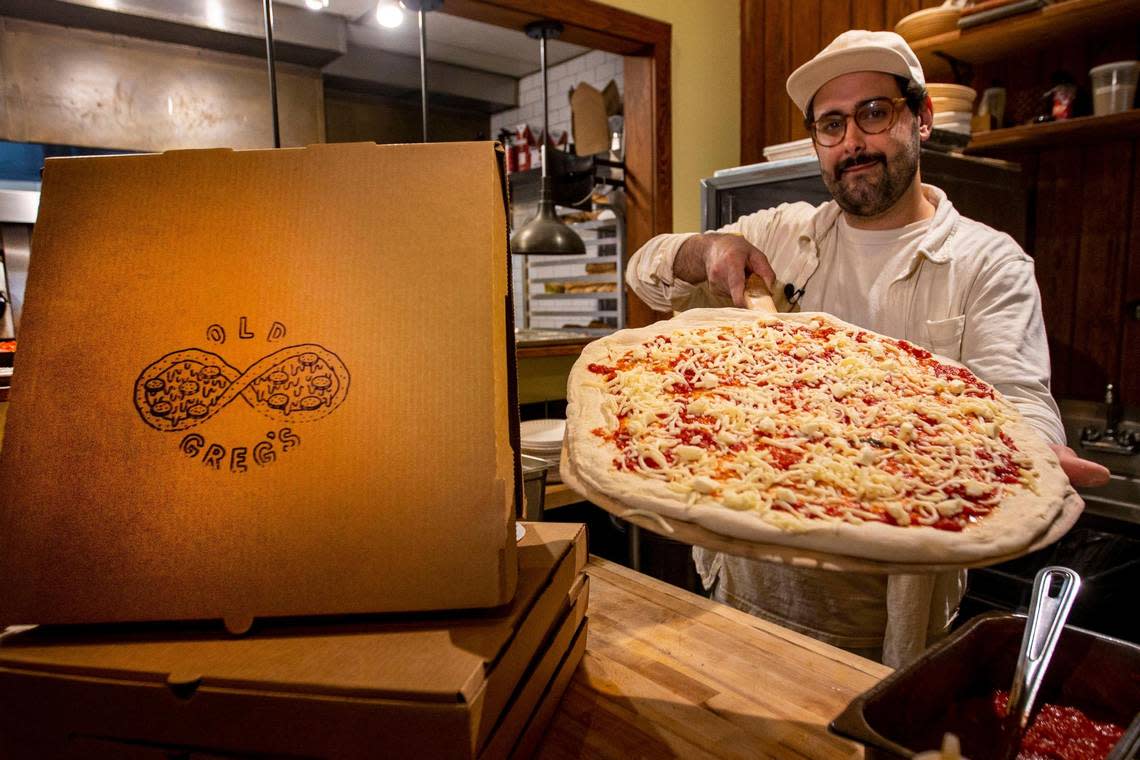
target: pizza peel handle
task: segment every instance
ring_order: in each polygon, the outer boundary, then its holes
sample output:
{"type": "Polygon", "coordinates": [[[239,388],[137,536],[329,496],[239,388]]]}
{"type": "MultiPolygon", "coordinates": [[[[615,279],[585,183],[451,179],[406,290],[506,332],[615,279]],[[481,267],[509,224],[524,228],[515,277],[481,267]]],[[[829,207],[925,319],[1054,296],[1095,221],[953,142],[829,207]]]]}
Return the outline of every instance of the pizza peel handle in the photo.
{"type": "Polygon", "coordinates": [[[753,274],[746,279],[744,297],[747,308],[751,310],[766,313],[774,314],[778,312],[771,293],[760,276],[753,274]]]}

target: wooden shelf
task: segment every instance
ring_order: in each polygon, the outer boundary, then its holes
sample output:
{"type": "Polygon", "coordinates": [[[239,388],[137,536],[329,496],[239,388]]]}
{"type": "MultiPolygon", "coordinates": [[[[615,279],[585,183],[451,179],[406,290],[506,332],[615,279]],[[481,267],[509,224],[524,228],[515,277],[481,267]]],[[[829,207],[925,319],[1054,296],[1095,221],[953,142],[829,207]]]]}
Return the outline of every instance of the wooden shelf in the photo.
{"type": "Polygon", "coordinates": [[[964,152],[970,155],[983,155],[1014,150],[1039,149],[1062,143],[1069,145],[1116,139],[1126,139],[1140,135],[1140,108],[1105,116],[1088,116],[1053,122],[1021,126],[985,132],[975,133],[964,152]]]}
{"type": "Polygon", "coordinates": [[[950,77],[953,73],[946,57],[972,64],[981,64],[1046,46],[1052,43],[1070,41],[1074,34],[1086,35],[1099,29],[1117,28],[1140,21],[1140,3],[1135,0],[1068,0],[1048,5],[1038,10],[1008,17],[972,28],[957,30],[914,41],[911,46],[922,64],[929,81],[950,77]]]}

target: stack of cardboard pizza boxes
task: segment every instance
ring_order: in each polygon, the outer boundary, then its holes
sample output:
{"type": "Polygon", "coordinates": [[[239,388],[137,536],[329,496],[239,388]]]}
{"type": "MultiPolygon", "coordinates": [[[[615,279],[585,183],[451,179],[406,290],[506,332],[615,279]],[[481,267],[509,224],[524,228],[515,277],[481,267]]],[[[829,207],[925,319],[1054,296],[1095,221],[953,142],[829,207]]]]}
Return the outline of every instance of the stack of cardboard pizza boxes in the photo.
{"type": "Polygon", "coordinates": [[[583,653],[586,633],[585,535],[582,526],[515,523],[515,504],[521,503],[508,262],[507,202],[501,150],[489,143],[394,146],[360,144],[267,151],[183,151],[152,155],[52,160],[46,169],[0,471],[0,622],[9,627],[0,640],[0,757],[304,756],[309,757],[505,757],[532,749],[583,653]]]}

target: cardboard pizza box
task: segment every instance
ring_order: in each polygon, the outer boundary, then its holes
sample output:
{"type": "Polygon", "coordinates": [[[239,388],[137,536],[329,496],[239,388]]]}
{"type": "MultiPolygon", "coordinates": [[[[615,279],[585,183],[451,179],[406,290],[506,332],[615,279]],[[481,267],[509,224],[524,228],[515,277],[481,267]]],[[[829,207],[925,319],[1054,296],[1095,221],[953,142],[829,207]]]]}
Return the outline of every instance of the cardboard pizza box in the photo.
{"type": "Polygon", "coordinates": [[[416,145],[342,144],[295,149],[178,151],[152,155],[51,159],[46,164],[21,336],[20,373],[13,385],[0,470],[0,623],[68,623],[222,618],[240,632],[254,617],[437,610],[497,606],[510,600],[515,589],[514,507],[521,485],[512,437],[517,438],[506,194],[502,150],[493,142],[416,145]]]}
{"type": "MultiPolygon", "coordinates": [[[[510,710],[506,711],[481,754],[481,758],[530,757],[584,653],[589,621],[585,617],[578,619],[575,614],[559,630],[545,654],[535,662],[532,671],[521,684],[510,710]]],[[[588,593],[588,577],[582,575],[583,593],[588,593]]]]}
{"type": "Polygon", "coordinates": [[[262,623],[245,637],[185,624],[41,627],[0,637],[0,758],[119,756],[115,748],[132,747],[232,756],[375,757],[477,757],[493,744],[500,756],[513,746],[584,619],[588,596],[585,531],[582,525],[531,523],[519,547],[519,593],[507,609],[448,615],[376,616],[325,626],[293,621],[262,623]]]}

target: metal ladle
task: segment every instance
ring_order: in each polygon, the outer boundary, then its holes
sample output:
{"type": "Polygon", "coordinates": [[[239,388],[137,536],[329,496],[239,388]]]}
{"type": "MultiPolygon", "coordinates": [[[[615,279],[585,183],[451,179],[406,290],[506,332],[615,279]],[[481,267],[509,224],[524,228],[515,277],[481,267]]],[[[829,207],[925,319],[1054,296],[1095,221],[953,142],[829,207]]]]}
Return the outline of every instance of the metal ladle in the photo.
{"type": "Polygon", "coordinates": [[[1070,568],[1050,566],[1040,569],[1035,577],[1027,618],[1003,724],[1001,751],[994,756],[999,760],[1011,760],[1016,757],[1045,673],[1081,584],[1080,576],[1070,568]],[[1055,579],[1061,582],[1056,594],[1051,593],[1055,579]]]}

